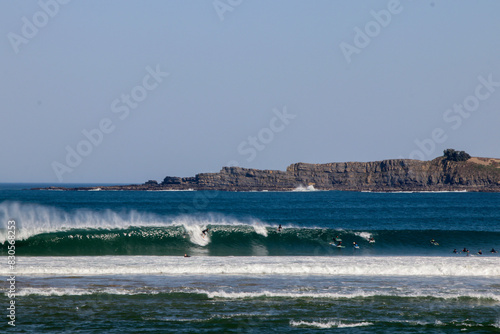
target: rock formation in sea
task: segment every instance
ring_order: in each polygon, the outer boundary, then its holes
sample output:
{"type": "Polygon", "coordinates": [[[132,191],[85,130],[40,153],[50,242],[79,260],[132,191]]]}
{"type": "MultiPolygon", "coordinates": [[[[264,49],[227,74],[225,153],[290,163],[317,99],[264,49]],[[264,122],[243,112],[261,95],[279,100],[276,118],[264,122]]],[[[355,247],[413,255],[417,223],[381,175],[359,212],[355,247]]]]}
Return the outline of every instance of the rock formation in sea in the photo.
{"type": "MultiPolygon", "coordinates": [[[[370,162],[341,162],[320,164],[302,163],[296,163],[287,167],[286,171],[274,170],[262,170],[238,167],[223,167],[219,173],[200,173],[193,177],[182,177],[168,176],[160,183],[154,180],[150,180],[143,184],[133,185],[100,187],[100,190],[214,190],[233,191],[289,191],[299,188],[304,189],[357,191],[475,191],[500,192],[500,159],[470,157],[466,152],[446,150],[444,156],[428,161],[405,159],[394,159],[370,162]]],[[[75,188],[51,187],[47,189],[78,190],[93,190],[93,188],[75,188]]]]}

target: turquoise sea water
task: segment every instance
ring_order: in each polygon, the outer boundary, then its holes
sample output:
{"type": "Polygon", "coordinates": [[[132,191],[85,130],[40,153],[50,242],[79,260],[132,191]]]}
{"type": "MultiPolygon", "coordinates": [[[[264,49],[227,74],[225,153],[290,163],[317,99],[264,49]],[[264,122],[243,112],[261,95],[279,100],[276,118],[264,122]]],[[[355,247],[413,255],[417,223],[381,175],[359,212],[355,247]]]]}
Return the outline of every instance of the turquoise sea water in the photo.
{"type": "MultiPolygon", "coordinates": [[[[493,248],[500,250],[500,194],[488,193],[247,192],[243,193],[198,191],[168,192],[91,191],[87,192],[39,191],[22,190],[33,185],[1,185],[0,193],[0,239],[4,264],[0,269],[4,277],[12,274],[7,265],[7,221],[16,220],[16,328],[9,326],[5,315],[2,326],[6,331],[30,333],[182,333],[265,332],[304,333],[328,332],[351,333],[500,333],[500,255],[489,251],[493,248]],[[333,237],[342,239],[343,248],[332,247],[333,237]]],[[[7,308],[10,298],[4,294],[0,301],[7,308]]]]}

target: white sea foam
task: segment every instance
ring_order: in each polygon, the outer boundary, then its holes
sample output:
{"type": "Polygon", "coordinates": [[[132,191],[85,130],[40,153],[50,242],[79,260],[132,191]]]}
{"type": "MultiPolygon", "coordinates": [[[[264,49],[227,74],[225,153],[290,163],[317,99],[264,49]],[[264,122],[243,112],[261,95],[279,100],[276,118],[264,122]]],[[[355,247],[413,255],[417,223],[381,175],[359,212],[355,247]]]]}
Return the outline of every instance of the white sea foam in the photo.
{"type": "Polygon", "coordinates": [[[266,237],[268,236],[267,228],[263,224],[257,223],[256,222],[253,226],[254,229],[256,233],[262,235],[266,237]]]}
{"type": "Polygon", "coordinates": [[[238,299],[271,298],[287,298],[294,299],[299,298],[336,300],[341,299],[369,298],[377,296],[382,297],[425,298],[436,298],[448,300],[454,300],[465,297],[477,299],[488,299],[496,302],[500,302],[500,295],[489,292],[474,292],[465,289],[451,293],[443,289],[436,288],[431,291],[423,291],[421,287],[415,287],[411,286],[404,289],[398,288],[388,291],[375,291],[367,292],[360,289],[340,293],[334,292],[273,291],[266,290],[262,291],[247,292],[243,291],[226,291],[222,290],[212,291],[196,289],[177,288],[173,289],[166,287],[156,287],[150,288],[133,286],[125,287],[122,286],[118,287],[88,287],[84,288],[66,287],[24,287],[17,291],[16,296],[23,296],[35,295],[44,296],[79,296],[100,294],[119,295],[156,295],[162,293],[200,294],[212,299],[225,299],[234,300],[238,299]]]}
{"type": "Polygon", "coordinates": [[[310,322],[304,321],[292,321],[294,320],[290,321],[290,325],[296,327],[310,327],[323,329],[334,328],[350,328],[355,327],[370,326],[374,324],[370,322],[350,323],[344,323],[340,321],[332,321],[322,322],[314,321],[310,322]]]}
{"type": "Polygon", "coordinates": [[[148,291],[137,289],[111,288],[94,289],[70,288],[56,288],[52,287],[48,288],[35,288],[21,288],[15,295],[19,297],[32,295],[47,296],[79,296],[97,294],[125,295],[153,294],[158,294],[158,291],[148,291]]]}
{"type": "Polygon", "coordinates": [[[158,227],[183,226],[192,243],[202,246],[207,245],[210,241],[209,236],[204,237],[201,231],[209,225],[244,226],[253,227],[256,233],[267,236],[267,227],[274,228],[270,225],[265,224],[256,219],[241,220],[226,216],[217,214],[193,215],[163,216],[135,211],[117,212],[109,210],[98,212],[84,209],[68,212],[52,207],[14,202],[1,202],[0,207],[0,243],[4,243],[7,239],[7,220],[16,219],[16,240],[24,240],[37,234],[65,231],[73,229],[124,229],[134,227],[158,227]]]}
{"type": "Polygon", "coordinates": [[[341,299],[365,297],[372,297],[380,294],[372,292],[357,291],[350,293],[338,293],[316,292],[282,292],[270,291],[246,292],[227,292],[222,290],[216,291],[195,290],[194,292],[201,294],[205,294],[208,298],[235,299],[258,298],[266,297],[271,298],[316,298],[337,299],[341,299]]]}
{"type": "Polygon", "coordinates": [[[316,191],[316,190],[313,185],[309,185],[306,187],[302,186],[304,185],[300,185],[298,186],[294,189],[292,190],[295,191],[301,192],[310,191],[316,191]]]}
{"type": "Polygon", "coordinates": [[[93,292],[87,289],[69,288],[23,288],[16,292],[16,296],[21,297],[32,295],[49,296],[55,296],[76,295],[89,295],[93,292]]]}
{"type": "Polygon", "coordinates": [[[194,189],[190,188],[186,189],[161,189],[157,190],[151,189],[145,191],[154,192],[182,192],[191,191],[195,191],[194,189]]]}
{"type": "Polygon", "coordinates": [[[431,193],[467,193],[467,190],[455,190],[451,191],[444,190],[440,191],[361,191],[364,192],[368,193],[387,194],[402,194],[409,193],[407,194],[420,193],[424,193],[422,194],[431,193]]]}
{"type": "Polygon", "coordinates": [[[369,240],[372,236],[372,234],[368,232],[355,232],[354,235],[358,236],[368,241],[369,241],[369,240]]]}
{"type": "MultiPolygon", "coordinates": [[[[78,210],[70,213],[51,207],[32,204],[23,204],[16,202],[2,202],[0,205],[0,228],[5,229],[6,219],[16,219],[16,240],[22,240],[38,234],[61,231],[72,229],[92,228],[97,229],[108,229],[127,228],[133,226],[161,226],[165,225],[165,221],[155,215],[140,213],[133,211],[125,213],[119,213],[109,210],[101,212],[96,212],[89,210],[78,210]]],[[[0,242],[5,242],[6,238],[6,231],[0,231],[0,242]]]]}
{"type": "MultiPolygon", "coordinates": [[[[441,277],[479,276],[500,277],[500,257],[384,257],[279,257],[267,256],[245,257],[195,257],[187,258],[160,256],[112,256],[94,257],[83,256],[79,257],[18,257],[17,275],[125,275],[134,274],[197,275],[289,275],[306,276],[315,275],[332,277],[341,275],[356,276],[409,276],[416,277],[420,276],[441,277]]],[[[0,267],[0,274],[7,275],[9,272],[7,266],[0,267]]]]}
{"type": "Polygon", "coordinates": [[[201,232],[207,227],[205,226],[185,224],[184,223],[184,227],[186,230],[192,243],[196,244],[200,246],[205,246],[210,242],[210,238],[209,233],[205,233],[201,232]]]}
{"type": "Polygon", "coordinates": [[[374,291],[366,291],[359,289],[341,293],[337,292],[302,292],[298,291],[290,292],[270,291],[244,292],[224,291],[222,290],[216,291],[196,290],[192,292],[206,295],[209,298],[214,299],[218,298],[223,299],[243,299],[260,298],[264,297],[269,298],[303,298],[326,299],[343,299],[368,298],[377,296],[388,297],[421,298],[435,298],[449,300],[453,300],[464,297],[478,299],[489,299],[500,303],[500,295],[489,292],[475,292],[468,290],[462,290],[451,293],[447,291],[431,290],[433,291],[425,291],[418,288],[410,288],[404,289],[396,289],[389,291],[384,291],[380,290],[374,291]]]}

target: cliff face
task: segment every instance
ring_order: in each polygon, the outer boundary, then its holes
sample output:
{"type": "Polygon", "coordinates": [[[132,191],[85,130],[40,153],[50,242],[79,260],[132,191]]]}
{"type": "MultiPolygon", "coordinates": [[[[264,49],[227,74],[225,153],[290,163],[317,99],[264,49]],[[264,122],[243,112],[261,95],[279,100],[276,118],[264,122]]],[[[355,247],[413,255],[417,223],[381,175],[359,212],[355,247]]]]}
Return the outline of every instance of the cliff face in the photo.
{"type": "Polygon", "coordinates": [[[447,190],[490,191],[500,191],[500,170],[496,164],[483,164],[472,161],[457,162],[445,160],[444,158],[437,158],[431,161],[423,161],[404,159],[398,159],[373,162],[355,162],[316,164],[298,163],[290,165],[286,171],[248,169],[239,167],[225,167],[218,173],[204,173],[188,178],[166,177],[159,187],[171,189],[220,190],[238,191],[259,190],[292,190],[301,185],[305,186],[312,185],[317,189],[326,190],[381,191],[443,191],[447,190]]]}
{"type": "MultiPolygon", "coordinates": [[[[451,161],[442,157],[430,161],[424,161],[404,159],[397,159],[372,162],[352,162],[317,164],[298,163],[290,165],[285,171],[271,170],[260,170],[237,167],[225,167],[218,173],[202,173],[192,177],[165,177],[162,183],[151,180],[143,184],[136,185],[100,187],[101,190],[192,190],[259,191],[263,190],[278,191],[292,190],[300,186],[312,186],[319,190],[380,191],[475,191],[500,192],[500,159],[480,158],[471,158],[466,161],[451,161]]],[[[95,188],[73,188],[51,187],[45,189],[78,190],[98,190],[95,188]]]]}

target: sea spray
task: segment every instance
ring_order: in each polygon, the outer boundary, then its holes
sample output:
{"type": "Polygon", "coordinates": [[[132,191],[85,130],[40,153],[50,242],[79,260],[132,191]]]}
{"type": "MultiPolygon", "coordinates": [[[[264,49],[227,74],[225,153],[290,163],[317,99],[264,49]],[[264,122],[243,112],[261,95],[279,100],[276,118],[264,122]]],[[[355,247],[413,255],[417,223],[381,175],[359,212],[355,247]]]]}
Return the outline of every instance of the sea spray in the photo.
{"type": "Polygon", "coordinates": [[[308,322],[306,321],[294,321],[290,321],[290,325],[294,327],[317,328],[321,329],[336,328],[348,328],[357,327],[370,326],[374,324],[370,322],[350,323],[345,323],[341,321],[323,321],[325,322],[317,321],[308,322]]]}
{"type": "MultiPolygon", "coordinates": [[[[277,276],[287,275],[297,277],[321,276],[334,277],[346,276],[359,277],[419,277],[427,279],[429,277],[488,277],[497,279],[500,275],[499,257],[484,258],[418,257],[383,256],[379,257],[320,257],[316,256],[294,257],[254,256],[233,258],[227,257],[202,256],[185,259],[181,255],[174,257],[155,256],[103,257],[89,257],[85,256],[69,257],[20,257],[17,275],[91,275],[95,276],[108,275],[211,275],[218,276],[222,275],[277,276]]],[[[482,296],[500,301],[499,291],[478,291],[482,296]]],[[[411,291],[405,297],[427,295],[425,291],[411,291]]],[[[468,296],[454,291],[447,291],[447,295],[468,296]]],[[[370,292],[357,289],[349,294],[355,293],[363,295],[370,292]]],[[[0,268],[0,275],[7,275],[8,268],[0,268]]],[[[378,287],[376,293],[380,293],[382,287],[378,287]]],[[[339,291],[331,291],[339,296],[339,291]]]]}
{"type": "Polygon", "coordinates": [[[267,236],[266,225],[256,219],[240,220],[220,214],[213,214],[209,213],[193,215],[161,215],[133,210],[119,212],[107,209],[103,211],[96,211],[85,209],[66,211],[55,207],[15,202],[5,201],[0,204],[0,243],[4,243],[7,239],[6,228],[6,221],[14,216],[18,222],[18,230],[17,239],[24,240],[40,234],[74,230],[125,230],[135,227],[162,227],[183,226],[188,234],[193,237],[193,243],[200,245],[207,245],[206,238],[202,237],[201,231],[210,225],[236,226],[240,225],[253,226],[256,232],[262,235],[267,236]]]}
{"type": "Polygon", "coordinates": [[[256,233],[261,235],[265,237],[267,237],[268,236],[267,227],[260,223],[255,223],[254,222],[253,227],[256,233]]]}
{"type": "Polygon", "coordinates": [[[354,235],[358,236],[364,239],[365,240],[369,241],[373,236],[371,233],[367,232],[355,232],[354,235]]]}
{"type": "Polygon", "coordinates": [[[183,225],[187,232],[192,243],[193,243],[200,246],[206,246],[210,242],[210,238],[208,233],[204,233],[202,232],[206,227],[207,226],[191,225],[183,225]]]}

